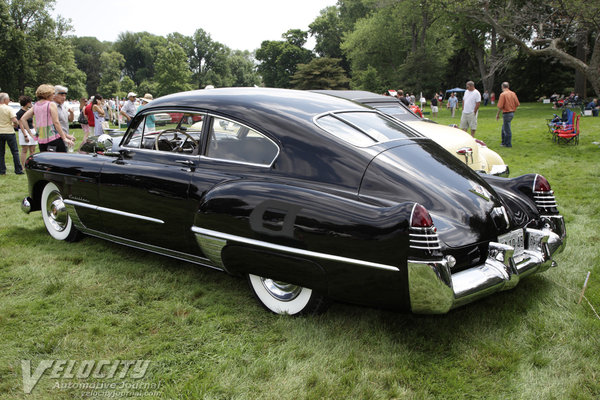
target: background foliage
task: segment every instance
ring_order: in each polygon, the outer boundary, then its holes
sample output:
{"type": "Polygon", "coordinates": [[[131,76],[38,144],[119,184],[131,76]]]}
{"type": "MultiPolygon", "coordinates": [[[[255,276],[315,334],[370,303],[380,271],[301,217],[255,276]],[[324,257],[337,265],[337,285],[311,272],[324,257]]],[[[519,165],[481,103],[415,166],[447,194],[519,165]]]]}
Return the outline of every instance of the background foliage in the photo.
{"type": "Polygon", "coordinates": [[[337,4],[323,9],[305,31],[292,27],[282,34],[281,40],[266,40],[254,52],[234,50],[214,40],[200,27],[190,36],[172,33],[164,37],[145,32],[122,32],[115,42],[101,42],[92,37],[75,37],[71,35],[69,21],[49,16],[55,0],[0,0],[0,55],[4,63],[0,73],[0,88],[14,98],[23,93],[31,94],[40,83],[67,84],[72,98],[100,93],[105,97],[123,96],[130,91],[158,96],[182,90],[200,89],[210,85],[217,87],[258,85],[307,89],[348,88],[382,92],[388,89],[397,89],[431,98],[434,92],[463,85],[468,80],[474,80],[479,89],[499,93],[501,81],[508,80],[522,100],[533,100],[553,93],[566,94],[573,90],[584,97],[600,96],[600,5],[581,0],[516,2],[504,0],[422,0],[417,3],[407,0],[338,0],[337,4]],[[305,48],[309,35],[315,40],[314,50],[305,48]]]}

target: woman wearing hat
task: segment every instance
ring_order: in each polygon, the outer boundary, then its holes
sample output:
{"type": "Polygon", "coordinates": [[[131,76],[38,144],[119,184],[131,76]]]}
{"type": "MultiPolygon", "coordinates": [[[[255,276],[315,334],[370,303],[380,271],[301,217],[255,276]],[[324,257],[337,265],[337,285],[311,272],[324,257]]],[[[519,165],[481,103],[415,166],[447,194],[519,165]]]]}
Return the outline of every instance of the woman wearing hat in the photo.
{"type": "MultiPolygon", "coordinates": [[[[152,114],[148,114],[145,119],[146,130],[149,131],[154,131],[155,129],[155,116],[152,114]]],[[[145,106],[152,101],[153,101],[153,97],[151,94],[147,93],[139,100],[141,100],[141,104],[138,108],[137,110],[138,112],[145,106]]]]}

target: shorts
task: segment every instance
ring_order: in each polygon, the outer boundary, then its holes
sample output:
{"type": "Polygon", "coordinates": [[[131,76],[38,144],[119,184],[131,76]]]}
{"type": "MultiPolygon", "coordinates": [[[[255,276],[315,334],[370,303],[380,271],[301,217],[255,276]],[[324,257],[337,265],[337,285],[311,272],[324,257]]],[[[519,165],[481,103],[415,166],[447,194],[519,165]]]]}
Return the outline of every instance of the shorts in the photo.
{"type": "Polygon", "coordinates": [[[475,113],[465,113],[463,112],[461,117],[460,126],[461,129],[466,129],[470,128],[472,130],[476,130],[477,128],[477,114],[475,113]]]}
{"type": "Polygon", "coordinates": [[[67,148],[62,138],[58,137],[58,138],[50,142],[46,143],[39,143],[39,151],[42,152],[67,152],[67,148]]]}
{"type": "MultiPolygon", "coordinates": [[[[20,128],[18,131],[18,141],[20,146],[34,146],[38,145],[37,139],[38,138],[34,136],[33,140],[29,137],[29,141],[27,143],[25,140],[25,135],[20,128]]],[[[36,131],[35,130],[30,128],[30,130],[35,136],[36,131]]]]}
{"type": "Polygon", "coordinates": [[[433,113],[437,113],[438,111],[438,106],[431,106],[431,110],[433,113]]]}

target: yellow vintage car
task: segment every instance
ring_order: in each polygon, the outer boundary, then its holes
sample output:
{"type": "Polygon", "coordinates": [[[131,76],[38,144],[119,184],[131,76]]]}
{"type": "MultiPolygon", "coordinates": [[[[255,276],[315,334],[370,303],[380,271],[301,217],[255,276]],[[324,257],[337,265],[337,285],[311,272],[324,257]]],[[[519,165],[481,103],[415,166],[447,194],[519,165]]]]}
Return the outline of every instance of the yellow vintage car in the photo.
{"type": "Polygon", "coordinates": [[[438,124],[430,120],[424,119],[415,114],[395,97],[380,95],[366,91],[340,90],[314,90],[317,92],[351,100],[370,106],[386,114],[391,115],[419,133],[432,139],[474,170],[494,175],[507,177],[509,173],[509,168],[498,153],[488,148],[484,142],[474,138],[469,134],[455,127],[438,124]]]}

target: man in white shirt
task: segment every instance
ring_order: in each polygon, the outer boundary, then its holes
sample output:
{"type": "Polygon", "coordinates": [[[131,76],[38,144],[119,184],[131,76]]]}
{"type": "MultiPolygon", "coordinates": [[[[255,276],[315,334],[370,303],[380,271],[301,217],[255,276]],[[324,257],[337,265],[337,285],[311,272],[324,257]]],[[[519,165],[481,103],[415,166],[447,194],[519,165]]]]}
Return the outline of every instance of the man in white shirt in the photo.
{"type": "Polygon", "coordinates": [[[463,108],[460,125],[460,128],[466,132],[470,127],[471,130],[471,134],[474,138],[477,126],[477,115],[481,100],[481,93],[476,89],[473,81],[468,81],[466,84],[466,89],[463,99],[463,108]]]}
{"type": "Polygon", "coordinates": [[[136,94],[132,92],[127,94],[128,100],[124,104],[119,113],[126,119],[127,126],[129,126],[131,122],[137,111],[137,107],[135,105],[136,98],[136,94]]]}
{"type": "Polygon", "coordinates": [[[59,121],[63,131],[69,137],[69,125],[74,119],[74,113],[72,109],[68,107],[68,103],[65,104],[67,96],[68,90],[66,87],[59,85],[55,85],[55,91],[54,102],[56,103],[58,112],[59,121]]]}

